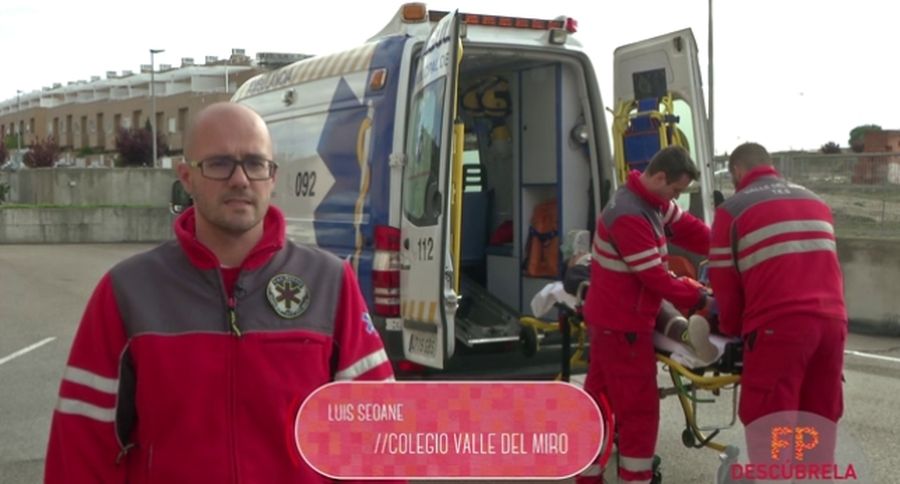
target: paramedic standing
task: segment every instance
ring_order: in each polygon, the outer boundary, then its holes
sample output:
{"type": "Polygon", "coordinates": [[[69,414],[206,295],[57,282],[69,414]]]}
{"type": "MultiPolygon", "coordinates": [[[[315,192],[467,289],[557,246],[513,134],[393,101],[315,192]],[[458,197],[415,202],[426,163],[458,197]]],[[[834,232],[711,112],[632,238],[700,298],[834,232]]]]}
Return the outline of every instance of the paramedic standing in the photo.
{"type": "MultiPolygon", "coordinates": [[[[701,255],[706,255],[709,245],[709,228],[701,221],[681,209],[675,200],[700,174],[684,148],[673,146],[662,150],[653,157],[643,174],[632,170],[625,185],[618,190],[598,219],[592,250],[591,282],[584,306],[584,317],[591,331],[590,362],[585,388],[593,397],[605,396],[612,409],[618,434],[619,478],[627,482],[650,482],[653,474],[653,461],[659,422],[659,401],[656,379],[657,370],[653,340],[655,322],[664,298],[677,306],[698,309],[704,308],[711,299],[704,289],[689,281],[676,278],[667,271],[668,241],[701,255]]],[[[600,466],[592,466],[579,478],[579,482],[600,482],[600,466]]]]}
{"type": "Polygon", "coordinates": [[[712,230],[709,271],[710,282],[719,306],[720,331],[744,338],[744,356],[739,413],[742,422],[746,425],[761,417],[780,411],[806,411],[837,422],[843,411],[842,384],[843,351],[847,332],[847,316],[844,301],[842,275],[837,255],[832,214],[825,202],[809,190],[784,180],[776,170],[766,149],[757,143],[745,143],[735,149],[728,160],[737,193],[717,208],[712,230]]]}
{"type": "Polygon", "coordinates": [[[179,179],[196,203],[173,223],[176,239],[121,262],[103,276],[90,299],[73,342],[52,421],[45,471],[46,483],[201,482],[330,482],[305,464],[294,443],[293,424],[301,402],[318,387],[334,380],[393,380],[392,368],[369,316],[351,267],[332,254],[286,241],[283,213],[270,203],[276,172],[271,139],[264,121],[251,109],[232,103],[216,103],[198,113],[188,133],[185,152],[189,161],[176,167],[179,179]]]}

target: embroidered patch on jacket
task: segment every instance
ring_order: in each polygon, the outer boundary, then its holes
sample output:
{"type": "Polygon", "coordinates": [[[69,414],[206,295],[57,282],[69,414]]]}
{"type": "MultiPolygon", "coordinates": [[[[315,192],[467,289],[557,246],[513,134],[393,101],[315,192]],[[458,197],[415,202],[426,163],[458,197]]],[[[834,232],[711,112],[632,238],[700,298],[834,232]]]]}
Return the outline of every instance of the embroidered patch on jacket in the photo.
{"type": "Polygon", "coordinates": [[[374,335],[377,331],[372,320],[371,316],[365,311],[362,315],[362,319],[365,329],[366,333],[370,335],[374,335]]]}
{"type": "Polygon", "coordinates": [[[307,309],[310,303],[310,296],[309,289],[300,278],[289,274],[278,274],[269,281],[266,292],[267,298],[270,304],[278,315],[285,319],[291,319],[296,318],[303,314],[307,309]]]}

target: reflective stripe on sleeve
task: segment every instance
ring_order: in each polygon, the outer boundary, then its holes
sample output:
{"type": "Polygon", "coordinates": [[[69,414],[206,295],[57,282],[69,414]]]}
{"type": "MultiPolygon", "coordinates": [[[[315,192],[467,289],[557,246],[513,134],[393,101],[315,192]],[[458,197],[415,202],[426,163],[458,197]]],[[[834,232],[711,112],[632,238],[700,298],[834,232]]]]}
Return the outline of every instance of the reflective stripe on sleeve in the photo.
{"type": "Polygon", "coordinates": [[[63,379],[67,381],[85,386],[101,392],[113,394],[117,393],[118,389],[118,380],[101,376],[83,369],[71,366],[67,366],[63,375],[63,379]]]}
{"type": "Polygon", "coordinates": [[[659,255],[660,252],[658,248],[654,247],[655,248],[648,249],[641,252],[626,256],[623,257],[623,260],[630,263],[638,260],[646,258],[652,255],[659,255]]]}
{"type": "Polygon", "coordinates": [[[335,373],[334,381],[348,380],[352,380],[374,368],[388,361],[388,357],[384,349],[380,349],[361,358],[345,369],[335,373]]]}
{"type": "Polygon", "coordinates": [[[656,266],[662,264],[662,260],[660,258],[656,258],[649,261],[635,266],[631,266],[631,268],[634,272],[638,272],[643,271],[656,266]]]}
{"type": "Polygon", "coordinates": [[[109,423],[113,422],[115,418],[115,409],[100,407],[80,400],[60,398],[55,409],[61,413],[86,417],[100,422],[109,423]]]}

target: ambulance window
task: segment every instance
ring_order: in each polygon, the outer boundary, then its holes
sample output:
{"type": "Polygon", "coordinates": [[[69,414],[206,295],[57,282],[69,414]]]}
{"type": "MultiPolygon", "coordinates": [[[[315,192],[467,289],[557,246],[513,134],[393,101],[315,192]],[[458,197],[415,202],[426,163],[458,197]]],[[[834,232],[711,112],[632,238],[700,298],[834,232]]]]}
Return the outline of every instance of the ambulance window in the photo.
{"type": "Polygon", "coordinates": [[[443,116],[443,107],[445,84],[445,78],[439,78],[428,85],[414,98],[410,120],[410,130],[407,137],[407,162],[404,172],[404,182],[403,203],[407,218],[417,226],[435,225],[441,213],[442,200],[440,182],[440,152],[443,116]]]}

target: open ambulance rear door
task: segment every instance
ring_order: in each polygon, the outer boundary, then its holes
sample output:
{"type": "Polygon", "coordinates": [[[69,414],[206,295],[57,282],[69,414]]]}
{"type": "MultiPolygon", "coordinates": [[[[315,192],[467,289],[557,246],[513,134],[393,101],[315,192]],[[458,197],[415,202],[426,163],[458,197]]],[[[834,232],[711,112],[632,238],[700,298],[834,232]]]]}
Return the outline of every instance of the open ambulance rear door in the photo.
{"type": "Polygon", "coordinates": [[[458,64],[461,54],[458,14],[446,15],[437,25],[419,53],[411,98],[403,175],[402,214],[400,220],[400,286],[403,352],[406,359],[432,368],[441,368],[454,351],[454,316],[458,303],[458,295],[455,290],[450,230],[451,172],[458,64]]]}
{"type": "MultiPolygon", "coordinates": [[[[689,206],[692,213],[710,225],[714,213],[712,152],[698,59],[698,48],[691,30],[685,29],[616,48],[614,60],[614,96],[617,118],[623,104],[656,98],[661,100],[669,96],[674,106],[674,115],[679,119],[673,124],[685,140],[692,158],[701,172],[698,195],[690,197],[689,206]]],[[[618,151],[627,143],[620,139],[615,143],[618,151]]],[[[656,105],[661,114],[666,114],[661,101],[656,105]]],[[[622,161],[622,153],[616,153],[617,164],[622,161]]],[[[688,209],[687,200],[680,200],[683,208],[688,209]]],[[[631,129],[625,136],[640,135],[631,129]]],[[[640,114],[632,110],[630,120],[640,114]]],[[[614,137],[622,135],[614,131],[614,137]]]]}

